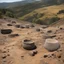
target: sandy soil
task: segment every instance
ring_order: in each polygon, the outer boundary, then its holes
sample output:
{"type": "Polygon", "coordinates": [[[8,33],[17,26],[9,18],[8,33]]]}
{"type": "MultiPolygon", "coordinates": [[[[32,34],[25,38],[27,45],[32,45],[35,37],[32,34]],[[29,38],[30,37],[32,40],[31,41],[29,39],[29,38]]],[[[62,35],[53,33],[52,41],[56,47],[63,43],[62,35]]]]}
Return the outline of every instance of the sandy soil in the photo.
{"type": "Polygon", "coordinates": [[[13,37],[9,37],[10,34],[5,35],[0,33],[0,64],[64,64],[64,28],[62,29],[57,28],[59,27],[48,27],[45,29],[44,29],[40,27],[43,25],[39,26],[41,25],[35,25],[35,27],[31,28],[23,28],[25,29],[21,28],[16,28],[14,25],[19,24],[21,25],[25,25],[27,23],[24,22],[18,23],[16,19],[15,22],[16,20],[16,24],[12,24],[12,22],[10,22],[14,20],[10,19],[11,21],[7,20],[0,19],[0,29],[6,29],[4,28],[12,29],[13,33],[12,31],[12,34],[19,34],[19,36],[13,37]],[[53,33],[55,33],[56,37],[53,37],[58,40],[61,46],[60,49],[57,50],[52,52],[46,50],[43,46],[45,42],[45,40],[44,35],[45,35],[47,30],[51,30],[49,29],[53,30],[53,33]],[[35,50],[37,51],[37,54],[34,56],[32,56],[28,53],[31,53],[29,52],[34,50],[25,50],[22,46],[22,41],[25,39],[30,39],[35,42],[35,43],[37,47],[35,50]],[[36,31],[36,28],[41,28],[41,29],[41,31],[37,32],[39,31],[36,31]],[[14,26],[7,26],[8,23],[11,24],[14,26]],[[48,57],[44,57],[45,54],[49,56],[48,57]]]}

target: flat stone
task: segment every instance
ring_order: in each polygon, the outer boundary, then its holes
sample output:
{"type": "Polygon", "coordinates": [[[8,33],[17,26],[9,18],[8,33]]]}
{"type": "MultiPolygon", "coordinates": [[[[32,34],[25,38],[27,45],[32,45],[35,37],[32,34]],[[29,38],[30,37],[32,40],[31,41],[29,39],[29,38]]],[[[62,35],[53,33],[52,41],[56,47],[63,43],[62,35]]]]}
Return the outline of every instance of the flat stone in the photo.
{"type": "Polygon", "coordinates": [[[12,32],[12,30],[10,29],[1,29],[1,34],[11,34],[12,32]]]}

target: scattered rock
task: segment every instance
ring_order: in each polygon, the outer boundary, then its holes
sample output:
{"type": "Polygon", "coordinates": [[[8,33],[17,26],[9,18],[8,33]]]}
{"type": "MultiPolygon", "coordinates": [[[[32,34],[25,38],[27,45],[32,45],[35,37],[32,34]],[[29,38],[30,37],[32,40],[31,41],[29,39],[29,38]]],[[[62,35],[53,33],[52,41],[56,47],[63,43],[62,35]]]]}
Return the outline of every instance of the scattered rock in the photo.
{"type": "Polygon", "coordinates": [[[58,58],[61,58],[61,56],[58,56],[58,58]]]}
{"type": "Polygon", "coordinates": [[[61,53],[57,53],[56,56],[56,57],[60,59],[62,54],[61,53]]]}
{"type": "Polygon", "coordinates": [[[10,56],[10,54],[7,54],[7,56],[10,56]]]}
{"type": "Polygon", "coordinates": [[[31,51],[29,53],[30,56],[35,56],[37,53],[37,51],[35,50],[31,51]]]}
{"type": "Polygon", "coordinates": [[[12,32],[12,30],[10,29],[1,29],[1,34],[11,34],[12,32]]]}
{"type": "Polygon", "coordinates": [[[13,20],[12,23],[16,24],[15,20],[14,22],[13,20]]]}
{"type": "Polygon", "coordinates": [[[7,26],[12,26],[12,24],[7,24],[7,26]]]}
{"type": "Polygon", "coordinates": [[[19,36],[19,34],[10,34],[9,37],[14,37],[19,36]]]}
{"type": "Polygon", "coordinates": [[[52,30],[48,30],[47,33],[52,33],[52,30]]]}
{"type": "Polygon", "coordinates": [[[30,26],[31,27],[35,27],[32,23],[30,26]]]}
{"type": "Polygon", "coordinates": [[[24,56],[21,56],[21,58],[24,58],[24,56]]]}
{"type": "Polygon", "coordinates": [[[49,26],[43,25],[42,28],[44,29],[48,27],[49,26]]]}
{"type": "Polygon", "coordinates": [[[49,51],[54,51],[59,49],[60,47],[60,46],[59,42],[55,39],[46,39],[45,43],[44,44],[44,48],[45,48],[49,51]]]}
{"type": "Polygon", "coordinates": [[[22,26],[19,25],[15,25],[16,28],[20,28],[22,26]]]}
{"type": "Polygon", "coordinates": [[[57,36],[54,34],[45,34],[44,37],[45,39],[49,38],[53,38],[57,36]]]}
{"type": "Polygon", "coordinates": [[[64,28],[60,27],[60,31],[61,30],[64,28]]]}
{"type": "Polygon", "coordinates": [[[22,44],[23,48],[28,50],[32,50],[36,49],[35,43],[33,41],[29,40],[25,39],[27,40],[24,40],[22,44]]]}
{"type": "Polygon", "coordinates": [[[45,54],[43,57],[46,58],[49,56],[45,54]]]}
{"type": "Polygon", "coordinates": [[[25,26],[21,25],[20,28],[25,28],[25,26]]]}
{"type": "Polygon", "coordinates": [[[6,53],[6,51],[2,51],[2,53],[6,53]]]}
{"type": "Polygon", "coordinates": [[[41,30],[38,28],[35,30],[39,32],[41,30]]]}
{"type": "Polygon", "coordinates": [[[4,53],[2,56],[2,59],[5,59],[7,57],[4,53]]]}
{"type": "Polygon", "coordinates": [[[28,24],[24,26],[27,28],[30,28],[30,25],[28,24]]]}

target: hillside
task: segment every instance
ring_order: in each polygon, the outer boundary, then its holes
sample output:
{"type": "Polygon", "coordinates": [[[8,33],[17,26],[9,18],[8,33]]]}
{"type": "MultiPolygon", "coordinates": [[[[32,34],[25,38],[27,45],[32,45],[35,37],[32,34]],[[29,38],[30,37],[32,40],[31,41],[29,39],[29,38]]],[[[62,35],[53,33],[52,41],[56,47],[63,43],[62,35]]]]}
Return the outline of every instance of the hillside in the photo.
{"type": "Polygon", "coordinates": [[[54,22],[59,20],[60,19],[64,18],[64,4],[54,5],[50,5],[46,4],[48,5],[43,5],[43,3],[39,2],[35,2],[37,3],[28,4],[23,6],[17,7],[14,8],[15,12],[16,12],[16,16],[20,19],[26,21],[33,22],[33,23],[46,24],[50,24],[54,22]],[[60,12],[61,12],[61,13],[60,14],[60,12]]]}

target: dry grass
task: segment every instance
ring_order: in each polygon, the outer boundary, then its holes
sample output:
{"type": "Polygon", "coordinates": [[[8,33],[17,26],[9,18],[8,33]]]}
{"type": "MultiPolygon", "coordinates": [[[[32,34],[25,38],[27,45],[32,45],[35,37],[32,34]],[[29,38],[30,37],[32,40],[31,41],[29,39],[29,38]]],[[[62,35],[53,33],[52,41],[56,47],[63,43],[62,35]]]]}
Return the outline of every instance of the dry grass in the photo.
{"type": "Polygon", "coordinates": [[[38,18],[39,19],[42,21],[45,21],[46,18],[51,19],[52,17],[56,17],[57,16],[59,18],[64,18],[64,14],[57,14],[60,10],[64,10],[64,4],[60,5],[56,5],[45,7],[40,8],[36,9],[33,11],[19,18],[22,20],[26,20],[26,21],[32,20],[30,18],[34,16],[33,15],[36,13],[41,14],[45,13],[43,14],[45,15],[38,18]],[[26,19],[28,18],[30,19],[28,20],[26,19]]]}

